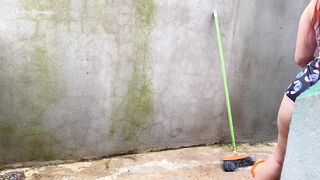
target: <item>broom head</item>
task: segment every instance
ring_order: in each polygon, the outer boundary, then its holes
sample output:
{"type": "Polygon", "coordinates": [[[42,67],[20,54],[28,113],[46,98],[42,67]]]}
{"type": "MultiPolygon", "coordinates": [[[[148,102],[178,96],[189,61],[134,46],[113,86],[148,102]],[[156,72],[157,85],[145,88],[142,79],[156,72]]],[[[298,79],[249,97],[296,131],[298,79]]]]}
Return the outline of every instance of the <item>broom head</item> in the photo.
{"type": "Polygon", "coordinates": [[[224,156],[222,165],[222,169],[227,172],[232,172],[239,168],[243,167],[252,166],[255,162],[252,157],[244,153],[235,153],[228,155],[224,156]]]}

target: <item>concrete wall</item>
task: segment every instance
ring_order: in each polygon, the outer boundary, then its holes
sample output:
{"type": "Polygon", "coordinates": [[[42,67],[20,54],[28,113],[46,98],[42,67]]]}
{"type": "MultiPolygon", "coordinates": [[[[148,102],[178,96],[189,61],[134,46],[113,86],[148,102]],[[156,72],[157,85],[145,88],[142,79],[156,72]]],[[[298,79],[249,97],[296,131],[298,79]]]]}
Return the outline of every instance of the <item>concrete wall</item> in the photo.
{"type": "Polygon", "coordinates": [[[239,1],[236,18],[236,22],[232,44],[233,44],[231,52],[228,52],[234,55],[229,58],[229,65],[232,82],[231,90],[235,120],[237,129],[242,131],[238,133],[238,138],[249,141],[264,141],[276,138],[277,133],[276,120],[279,106],[285,90],[289,85],[290,82],[299,70],[298,66],[294,63],[294,51],[298,24],[301,13],[309,1],[288,1],[290,0],[278,1],[275,0],[267,1],[254,0],[256,1],[239,1]]]}
{"type": "Polygon", "coordinates": [[[286,180],[308,180],[319,179],[320,175],[320,168],[318,165],[320,159],[317,153],[320,148],[319,140],[320,126],[320,113],[319,109],[320,103],[320,83],[318,83],[312,87],[308,90],[303,93],[297,100],[295,109],[293,113],[293,117],[291,122],[288,140],[287,150],[281,179],[286,180]]]}
{"type": "Polygon", "coordinates": [[[239,141],[253,142],[276,139],[276,115],[283,91],[297,69],[293,62],[294,44],[299,16],[307,1],[252,1],[196,0],[190,1],[156,0],[84,0],[80,1],[70,0],[3,0],[0,9],[0,164],[5,164],[22,161],[87,158],[150,149],[161,149],[227,141],[229,140],[222,82],[220,73],[215,34],[212,17],[212,9],[218,9],[220,19],[235,122],[236,135],[239,141]]]}

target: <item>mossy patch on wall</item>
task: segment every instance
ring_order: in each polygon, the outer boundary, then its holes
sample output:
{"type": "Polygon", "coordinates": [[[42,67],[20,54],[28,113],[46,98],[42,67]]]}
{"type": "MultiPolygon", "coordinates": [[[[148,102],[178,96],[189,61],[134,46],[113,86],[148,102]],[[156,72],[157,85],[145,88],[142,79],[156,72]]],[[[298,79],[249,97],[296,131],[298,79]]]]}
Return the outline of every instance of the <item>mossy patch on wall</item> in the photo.
{"type": "Polygon", "coordinates": [[[72,20],[70,13],[71,13],[71,0],[25,0],[24,3],[25,11],[26,9],[29,13],[28,18],[32,20],[37,22],[42,21],[46,21],[47,23],[51,23],[56,26],[62,23],[69,25],[72,20]]]}
{"type": "Polygon", "coordinates": [[[24,88],[29,89],[21,98],[23,101],[23,107],[29,112],[30,118],[28,124],[24,130],[25,135],[23,139],[25,143],[29,144],[26,149],[28,153],[27,157],[31,160],[35,160],[39,159],[44,160],[54,160],[53,153],[54,142],[56,142],[54,135],[54,130],[47,129],[45,123],[46,113],[51,105],[57,103],[62,94],[62,88],[60,80],[57,77],[57,66],[54,59],[49,56],[46,46],[46,36],[36,34],[29,39],[25,40],[31,50],[29,53],[30,63],[26,64],[24,71],[21,72],[20,77],[32,77],[29,82],[25,84],[23,83],[24,88]]]}
{"type": "MultiPolygon", "coordinates": [[[[1,123],[0,128],[0,145],[8,152],[13,152],[14,158],[21,161],[42,160],[52,160],[56,158],[53,152],[54,144],[58,142],[54,136],[54,130],[49,129],[45,124],[48,110],[48,108],[59,100],[62,87],[57,76],[57,68],[53,60],[48,54],[46,47],[45,36],[35,34],[29,38],[20,41],[26,46],[26,59],[28,59],[21,69],[17,70],[16,76],[11,76],[14,80],[14,94],[10,93],[13,89],[7,88],[2,96],[9,95],[13,99],[18,99],[18,102],[10,102],[10,105],[15,109],[5,109],[3,113],[12,114],[4,119],[6,123],[1,123]],[[9,111],[14,111],[14,114],[9,111]]],[[[11,162],[12,158],[5,161],[11,162]]],[[[4,159],[13,157],[2,157],[4,159]]],[[[6,87],[11,87],[7,83],[6,87]]]]}
{"type": "Polygon", "coordinates": [[[82,38],[87,34],[89,39],[93,36],[107,36],[117,43],[115,50],[119,54],[116,60],[106,56],[105,60],[113,66],[114,73],[106,74],[113,76],[112,98],[105,100],[110,101],[113,106],[110,125],[108,131],[109,135],[117,135],[125,141],[130,141],[137,138],[139,134],[150,127],[154,104],[152,87],[151,36],[154,23],[154,17],[156,6],[152,0],[107,1],[103,0],[82,0],[76,5],[72,0],[24,0],[19,2],[19,7],[30,12],[34,10],[40,13],[19,14],[19,29],[22,33],[18,35],[15,47],[19,50],[18,55],[5,55],[6,59],[0,62],[0,83],[2,87],[0,91],[0,99],[8,101],[8,107],[5,107],[5,103],[1,103],[0,132],[0,155],[13,151],[12,155],[0,157],[0,164],[3,160],[8,163],[16,161],[44,160],[63,159],[56,151],[63,152],[65,156],[71,157],[70,152],[56,137],[57,131],[51,127],[54,123],[51,118],[55,118],[51,113],[56,108],[55,104],[59,104],[63,98],[66,98],[64,82],[59,68],[63,65],[63,59],[60,50],[59,38],[67,34],[80,34],[82,38]],[[43,12],[53,12],[53,14],[40,14],[43,12]],[[12,68],[10,64],[13,59],[12,68]],[[24,27],[29,28],[24,31],[24,27]]]}
{"type": "Polygon", "coordinates": [[[151,48],[151,35],[154,23],[155,8],[155,4],[153,0],[137,0],[133,2],[134,8],[134,20],[133,47],[133,57],[130,62],[131,63],[132,73],[127,85],[128,87],[127,91],[124,95],[123,102],[119,105],[113,107],[112,118],[112,123],[109,129],[109,134],[113,135],[116,133],[120,133],[120,135],[124,140],[129,141],[137,138],[138,134],[150,127],[151,123],[148,119],[150,119],[153,112],[153,106],[154,106],[152,85],[151,48]]]}
{"type": "MultiPolygon", "coordinates": [[[[2,89],[3,93],[0,96],[4,100],[8,95],[12,100],[8,101],[9,108],[2,108],[0,112],[6,115],[0,119],[2,123],[0,125],[0,147],[5,150],[0,152],[1,156],[5,152],[13,152],[9,155],[0,157],[0,161],[9,163],[17,160],[22,161],[63,159],[63,157],[55,153],[55,146],[60,142],[55,136],[55,129],[50,129],[48,123],[48,114],[50,110],[64,95],[64,84],[59,75],[59,66],[57,52],[54,51],[56,43],[52,42],[52,36],[55,36],[56,29],[51,29],[39,28],[40,24],[46,25],[51,24],[65,23],[66,20],[64,14],[70,2],[69,0],[61,1],[43,0],[39,1],[31,0],[26,0],[22,3],[25,9],[30,12],[35,11],[54,11],[55,15],[27,14],[23,15],[22,20],[33,22],[36,28],[33,34],[26,36],[26,35],[17,37],[22,57],[18,57],[20,62],[12,66],[3,68],[15,69],[17,71],[0,71],[3,73],[10,73],[9,77],[15,84],[11,85],[3,79],[3,74],[1,74],[0,81],[7,87],[2,89]]],[[[12,61],[10,55],[3,61],[12,61]]]]}

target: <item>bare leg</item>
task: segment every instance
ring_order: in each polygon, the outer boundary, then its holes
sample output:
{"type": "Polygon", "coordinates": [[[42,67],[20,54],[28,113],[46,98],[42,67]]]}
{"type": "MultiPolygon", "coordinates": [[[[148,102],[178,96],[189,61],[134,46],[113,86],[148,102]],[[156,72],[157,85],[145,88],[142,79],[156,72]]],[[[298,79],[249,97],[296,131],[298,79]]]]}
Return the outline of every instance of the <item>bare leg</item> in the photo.
{"type": "Polygon", "coordinates": [[[284,159],[286,151],[287,141],[290,123],[291,121],[292,112],[294,108],[294,105],[288,97],[284,96],[279,109],[277,124],[278,126],[278,139],[276,148],[272,155],[263,163],[257,166],[256,171],[255,170],[256,174],[255,180],[276,180],[280,179],[281,172],[284,159]]]}

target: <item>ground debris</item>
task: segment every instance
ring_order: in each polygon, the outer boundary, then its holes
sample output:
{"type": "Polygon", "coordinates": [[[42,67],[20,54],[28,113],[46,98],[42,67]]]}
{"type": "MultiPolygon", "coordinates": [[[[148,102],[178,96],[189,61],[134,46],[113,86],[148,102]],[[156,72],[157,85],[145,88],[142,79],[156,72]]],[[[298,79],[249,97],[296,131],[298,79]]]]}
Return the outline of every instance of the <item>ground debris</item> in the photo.
{"type": "Polygon", "coordinates": [[[22,171],[12,171],[14,172],[10,172],[3,174],[5,175],[0,175],[0,180],[24,180],[25,178],[24,172],[22,171]]]}
{"type": "MultiPolygon", "coordinates": [[[[198,180],[225,179],[248,180],[252,179],[250,168],[240,168],[236,171],[232,173],[224,172],[221,167],[221,158],[233,152],[228,149],[227,150],[222,146],[202,146],[169,150],[165,151],[150,152],[132,155],[120,156],[91,161],[75,162],[41,166],[28,167],[16,169],[7,169],[0,172],[1,176],[0,180],[20,180],[28,179],[32,180],[43,179],[74,179],[95,180],[126,179],[179,179],[198,180]],[[21,177],[17,176],[10,179],[8,172],[19,172],[23,172],[21,177]]],[[[256,159],[267,159],[272,153],[276,146],[272,146],[264,144],[254,145],[239,145],[239,151],[247,154],[256,159]]]]}

